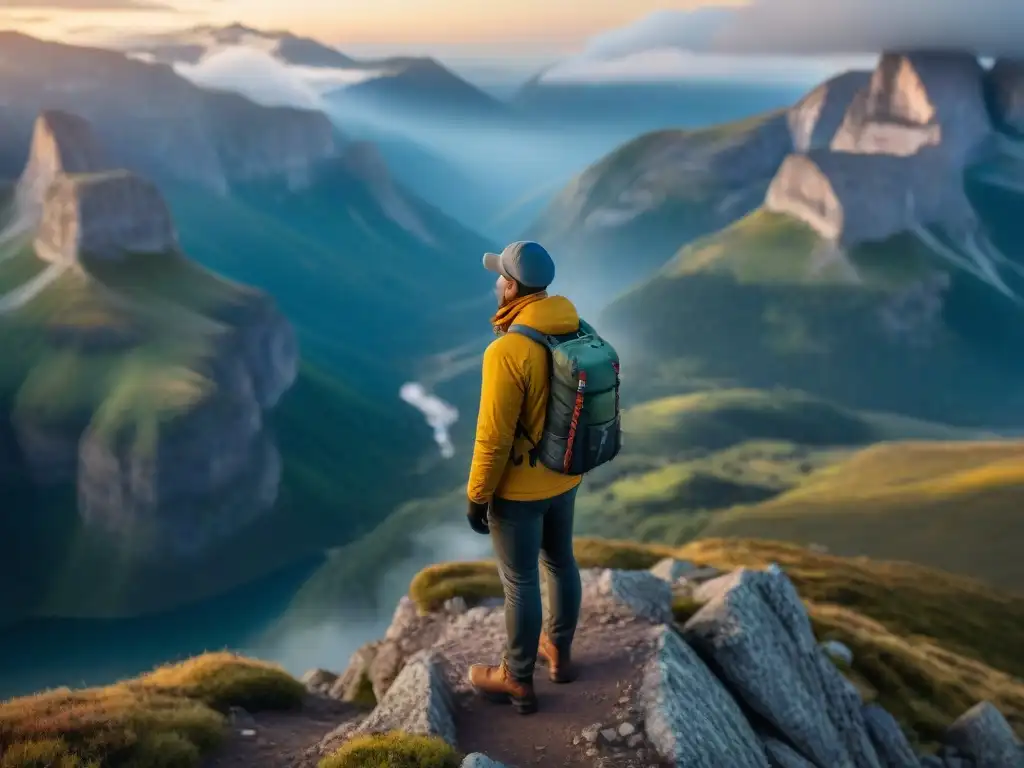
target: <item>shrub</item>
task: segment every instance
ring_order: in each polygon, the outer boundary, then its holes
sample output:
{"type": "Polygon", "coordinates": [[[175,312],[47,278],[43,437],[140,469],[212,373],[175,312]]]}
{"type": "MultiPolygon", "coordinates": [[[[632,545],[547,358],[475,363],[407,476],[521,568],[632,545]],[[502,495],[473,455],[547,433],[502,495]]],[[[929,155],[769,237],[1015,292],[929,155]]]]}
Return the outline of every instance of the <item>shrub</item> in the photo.
{"type": "Polygon", "coordinates": [[[226,711],[229,706],[239,706],[249,711],[294,709],[300,707],[305,695],[305,687],[277,665],[228,653],[204,654],[177,664],[161,668],[140,679],[143,685],[179,692],[186,697],[198,700],[219,711],[226,711]]]}
{"type": "Polygon", "coordinates": [[[319,768],[458,768],[463,756],[440,738],[392,732],[387,734],[358,737],[348,742],[337,751],[319,762],[319,768]]]}

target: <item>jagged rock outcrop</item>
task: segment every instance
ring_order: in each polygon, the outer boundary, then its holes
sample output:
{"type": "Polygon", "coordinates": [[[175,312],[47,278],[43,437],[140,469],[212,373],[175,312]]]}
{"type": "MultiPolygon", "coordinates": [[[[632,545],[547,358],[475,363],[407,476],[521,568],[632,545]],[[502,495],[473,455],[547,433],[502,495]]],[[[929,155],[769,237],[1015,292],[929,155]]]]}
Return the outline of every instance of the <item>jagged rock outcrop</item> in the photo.
{"type": "Polygon", "coordinates": [[[1024,60],[999,59],[994,64],[988,76],[990,98],[996,120],[1002,128],[1019,135],[1024,135],[1024,60]]]}
{"type": "MultiPolygon", "coordinates": [[[[596,725],[587,713],[571,743],[581,751],[579,764],[613,766],[663,764],[691,768],[911,768],[934,765],[938,768],[1019,768],[1024,751],[1003,716],[988,703],[975,707],[954,724],[939,755],[919,758],[894,718],[877,704],[866,704],[815,639],[806,610],[784,570],[774,565],[764,572],[741,569],[698,584],[689,594],[701,606],[680,631],[662,620],[673,596],[652,582],[669,583],[654,572],[583,570],[583,610],[573,654],[599,665],[618,665],[627,678],[614,680],[595,698],[616,700],[596,725]]],[[[399,607],[384,642],[406,641],[402,670],[374,712],[362,723],[349,724],[328,735],[316,752],[323,755],[356,734],[397,728],[441,736],[457,747],[459,736],[448,724],[468,722],[452,713],[471,693],[465,674],[470,663],[500,659],[505,639],[504,613],[500,606],[477,606],[465,611],[419,615],[407,598],[399,607]]],[[[654,570],[669,577],[701,570],[692,565],[665,561],[654,570]]],[[[473,754],[464,765],[491,766],[493,757],[521,765],[511,754],[473,754]]],[[[480,746],[479,732],[473,730],[474,746],[480,746]]],[[[487,727],[470,720],[468,728],[487,727]]]]}
{"type": "Polygon", "coordinates": [[[53,180],[45,194],[43,208],[35,242],[37,254],[45,260],[72,264],[84,259],[120,260],[154,254],[172,253],[178,246],[177,234],[168,208],[158,189],[150,182],[126,171],[107,171],[82,175],[61,175],[53,180]]]}
{"type": "Polygon", "coordinates": [[[993,130],[984,94],[984,69],[973,54],[915,52],[911,53],[887,53],[882,56],[868,86],[855,96],[830,146],[834,151],[897,156],[913,155],[925,147],[939,147],[956,167],[962,167],[993,130]]]}
{"type": "Polygon", "coordinates": [[[829,147],[844,119],[850,106],[857,94],[869,84],[872,73],[861,71],[849,71],[829,79],[815,88],[788,111],[787,118],[795,152],[802,153],[829,147]]]}
{"type": "Polygon", "coordinates": [[[83,174],[105,170],[109,165],[88,121],[78,116],[57,110],[47,110],[37,118],[34,126],[28,162],[18,183],[16,198],[20,212],[34,217],[41,211],[47,192],[60,174],[83,174]]]}
{"type": "Polygon", "coordinates": [[[684,625],[684,637],[719,673],[736,698],[769,723],[802,755],[817,765],[838,768],[884,768],[864,724],[859,695],[818,646],[801,600],[785,574],[739,570],[720,585],[720,592],[684,625]]]}
{"type": "Polygon", "coordinates": [[[349,144],[344,148],[343,163],[352,175],[364,183],[377,200],[382,210],[396,223],[425,244],[434,245],[436,241],[420,214],[409,204],[396,184],[378,148],[372,142],[358,141],[349,144]]]}
{"type": "Polygon", "coordinates": [[[691,648],[673,629],[666,626],[656,629],[654,654],[645,667],[640,695],[648,738],[657,751],[674,765],[696,768],[715,768],[720,765],[728,765],[734,768],[768,768],[768,762],[758,738],[737,704],[691,648]],[[702,713],[699,718],[692,717],[695,711],[702,713]]]}

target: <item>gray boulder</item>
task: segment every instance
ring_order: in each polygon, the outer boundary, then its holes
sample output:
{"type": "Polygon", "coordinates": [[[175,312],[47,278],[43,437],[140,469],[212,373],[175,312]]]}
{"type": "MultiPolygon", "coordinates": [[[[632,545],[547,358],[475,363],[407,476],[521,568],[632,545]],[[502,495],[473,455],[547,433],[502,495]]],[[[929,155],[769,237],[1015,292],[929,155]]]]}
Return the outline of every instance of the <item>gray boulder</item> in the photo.
{"type": "Polygon", "coordinates": [[[696,569],[696,566],[688,561],[680,560],[673,558],[665,558],[650,568],[650,572],[654,575],[670,584],[674,584],[680,580],[685,578],[696,569]]]}
{"type": "Polygon", "coordinates": [[[911,745],[894,717],[878,704],[869,704],[863,707],[863,714],[870,738],[885,768],[917,768],[918,760],[911,745]]]}
{"type": "Polygon", "coordinates": [[[671,584],[648,571],[629,571],[609,569],[602,572],[597,581],[597,588],[599,593],[626,607],[636,616],[653,623],[669,623],[673,621],[671,584]]]}
{"type": "Polygon", "coordinates": [[[771,724],[800,755],[815,764],[832,768],[884,768],[868,734],[858,695],[817,645],[805,610],[789,578],[783,572],[767,573],[740,569],[731,576],[732,585],[711,599],[684,626],[684,636],[718,673],[737,699],[771,724]]]}
{"type": "Polygon", "coordinates": [[[972,761],[972,768],[1024,768],[1024,756],[1021,745],[1004,716],[990,702],[981,702],[960,716],[948,729],[945,742],[972,761]]]}
{"type": "Polygon", "coordinates": [[[370,681],[372,665],[380,642],[372,642],[363,645],[353,653],[346,668],[330,688],[329,697],[348,702],[358,701],[362,687],[370,681]]]}
{"type": "Polygon", "coordinates": [[[378,705],[356,730],[356,734],[372,734],[398,731],[418,735],[438,736],[450,744],[457,744],[454,719],[454,703],[441,666],[442,660],[438,655],[429,651],[424,651],[410,659],[378,705]]]}
{"type": "Polygon", "coordinates": [[[649,743],[665,759],[673,765],[689,768],[717,768],[726,764],[732,768],[768,768],[768,763],[757,737],[735,701],[691,648],[669,626],[655,629],[655,653],[645,666],[639,699],[649,743]]]}
{"type": "Polygon", "coordinates": [[[461,768],[506,768],[505,764],[499,763],[480,753],[473,753],[466,756],[461,764],[461,768]]]}

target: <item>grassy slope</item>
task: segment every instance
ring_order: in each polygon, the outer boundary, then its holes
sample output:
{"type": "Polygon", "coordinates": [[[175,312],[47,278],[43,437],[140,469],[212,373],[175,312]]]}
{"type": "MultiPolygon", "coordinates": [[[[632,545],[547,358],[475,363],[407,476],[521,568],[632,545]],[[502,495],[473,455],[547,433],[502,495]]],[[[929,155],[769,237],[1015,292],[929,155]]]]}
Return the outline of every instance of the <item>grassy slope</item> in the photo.
{"type": "Polygon", "coordinates": [[[877,409],[962,424],[1002,423],[1007,408],[1020,398],[1019,389],[1009,384],[1020,370],[1019,357],[1008,353],[1021,342],[1019,311],[972,277],[954,276],[952,287],[944,293],[941,314],[914,334],[895,338],[879,313],[916,281],[943,268],[939,260],[906,237],[859,248],[843,259],[825,254],[818,238],[798,221],[759,210],[719,233],[687,246],[652,280],[621,297],[609,309],[603,321],[633,367],[644,400],[690,385],[699,388],[738,386],[761,388],[794,387],[858,408],[877,409]]]}
{"type": "Polygon", "coordinates": [[[823,544],[840,553],[910,560],[986,579],[995,584],[1024,592],[1024,566],[1019,555],[1024,532],[1024,444],[1016,441],[951,443],[901,443],[871,447],[838,464],[811,475],[800,487],[762,504],[718,514],[701,534],[708,536],[760,536],[823,544]]]}
{"type": "Polygon", "coordinates": [[[228,708],[235,706],[250,712],[299,708],[305,693],[304,686],[273,665],[224,653],[201,656],[176,665],[160,668],[139,678],[103,688],[73,691],[60,689],[0,703],[0,767],[5,768],[144,768],[152,766],[191,768],[199,765],[202,754],[212,751],[226,735],[228,708]]]}
{"type": "MultiPolygon", "coordinates": [[[[1024,735],[1024,667],[1018,651],[1024,641],[1024,597],[1002,593],[976,581],[909,564],[818,554],[790,544],[751,540],[701,540],[676,550],[665,546],[578,539],[577,556],[582,566],[645,568],[669,555],[726,570],[738,567],[763,568],[774,562],[783,567],[808,605],[818,639],[839,639],[854,649],[854,663],[848,674],[869,699],[876,700],[892,712],[920,744],[929,745],[940,739],[947,724],[979,700],[990,699],[1009,718],[1019,734],[1024,735]]],[[[451,596],[461,595],[470,600],[501,595],[502,589],[493,562],[440,564],[424,570],[413,580],[409,592],[424,610],[431,610],[451,596]]],[[[677,620],[684,621],[697,609],[690,601],[678,601],[677,620]]]]}
{"type": "MultiPolygon", "coordinates": [[[[549,205],[528,232],[530,236],[549,244],[559,255],[567,270],[588,270],[608,279],[609,285],[630,283],[659,269],[683,244],[729,224],[746,210],[722,213],[718,206],[733,190],[710,165],[697,160],[683,165],[678,159],[664,167],[652,167],[648,159],[670,151],[697,159],[743,141],[776,114],[768,113],[719,126],[692,130],[661,130],[640,136],[615,150],[572,181],[549,205]],[[620,198],[636,187],[650,192],[657,203],[637,217],[613,226],[592,228],[584,226],[589,216],[605,208],[618,209],[620,198]]],[[[750,180],[752,184],[767,184],[767,178],[750,180]]]]}
{"type": "Polygon", "coordinates": [[[578,503],[578,528],[581,533],[679,544],[693,537],[708,520],[712,511],[766,500],[799,485],[810,472],[840,460],[859,447],[880,441],[903,439],[961,439],[978,434],[890,415],[856,412],[796,391],[725,390],[663,398],[628,408],[624,414],[625,448],[615,462],[588,475],[578,503]]]}

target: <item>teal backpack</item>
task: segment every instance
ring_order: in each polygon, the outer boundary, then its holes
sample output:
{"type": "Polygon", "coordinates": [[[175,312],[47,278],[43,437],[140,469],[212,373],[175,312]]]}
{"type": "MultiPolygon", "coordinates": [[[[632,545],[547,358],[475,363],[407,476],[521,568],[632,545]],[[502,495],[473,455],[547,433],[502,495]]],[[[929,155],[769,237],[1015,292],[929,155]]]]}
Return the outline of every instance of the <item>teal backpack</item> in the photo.
{"type": "Polygon", "coordinates": [[[621,422],[619,410],[619,358],[614,348],[597,334],[589,324],[581,320],[579,331],[566,335],[550,336],[522,324],[513,324],[507,332],[524,335],[548,349],[550,386],[544,429],[539,442],[535,444],[520,424],[517,428],[517,435],[525,435],[534,447],[530,454],[531,463],[538,461],[553,471],[568,475],[581,475],[613,459],[621,450],[621,422]]]}

